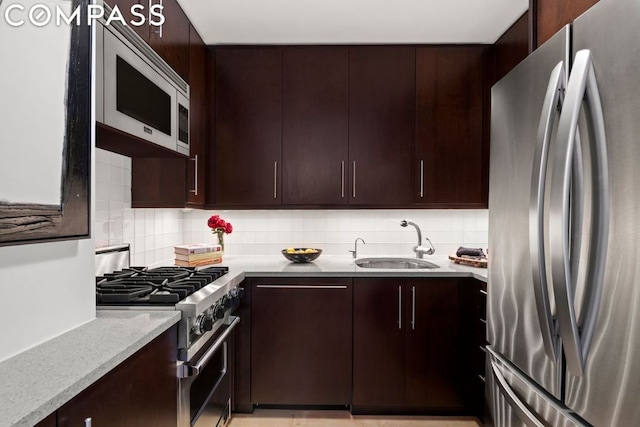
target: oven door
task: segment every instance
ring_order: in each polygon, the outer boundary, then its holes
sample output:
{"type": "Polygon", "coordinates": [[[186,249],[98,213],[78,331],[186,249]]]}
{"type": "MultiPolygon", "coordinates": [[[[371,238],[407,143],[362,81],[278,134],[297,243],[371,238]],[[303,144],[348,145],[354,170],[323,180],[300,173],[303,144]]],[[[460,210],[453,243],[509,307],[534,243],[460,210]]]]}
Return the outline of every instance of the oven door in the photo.
{"type": "Polygon", "coordinates": [[[220,329],[220,333],[213,338],[211,345],[192,360],[184,363],[181,370],[180,391],[180,427],[214,427],[226,425],[230,417],[231,405],[232,375],[230,355],[232,351],[233,342],[231,333],[240,320],[238,317],[230,316],[228,325],[220,329]]]}

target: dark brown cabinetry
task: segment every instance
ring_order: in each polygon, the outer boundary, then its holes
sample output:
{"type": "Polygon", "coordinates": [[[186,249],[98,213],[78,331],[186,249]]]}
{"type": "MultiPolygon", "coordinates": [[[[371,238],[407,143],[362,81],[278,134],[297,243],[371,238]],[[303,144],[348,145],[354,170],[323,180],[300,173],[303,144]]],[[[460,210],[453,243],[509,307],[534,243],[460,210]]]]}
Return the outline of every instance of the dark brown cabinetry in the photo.
{"type": "Polygon", "coordinates": [[[468,413],[468,374],[470,358],[465,346],[469,336],[467,320],[472,307],[467,291],[457,279],[412,279],[364,278],[354,280],[353,412],[386,411],[413,411],[433,413],[468,413]]]}
{"type": "Polygon", "coordinates": [[[215,204],[226,206],[265,206],[281,204],[282,146],[282,49],[253,47],[254,48],[220,48],[216,50],[215,86],[216,90],[216,129],[215,133],[216,147],[215,188],[215,204]]]}
{"type": "Polygon", "coordinates": [[[451,47],[435,46],[431,47],[420,47],[416,49],[416,157],[415,161],[416,181],[415,202],[436,207],[486,207],[487,202],[483,197],[483,182],[488,179],[488,165],[483,160],[489,157],[483,152],[488,149],[483,142],[483,68],[484,46],[457,46],[451,47]]]}
{"type": "Polygon", "coordinates": [[[487,339],[487,317],[486,313],[487,301],[487,283],[475,280],[469,280],[475,292],[477,313],[476,319],[476,334],[475,347],[472,351],[475,360],[474,369],[472,373],[472,383],[475,387],[473,400],[475,411],[482,419],[484,415],[485,379],[485,366],[487,339]]]}
{"type": "Polygon", "coordinates": [[[561,2],[549,0],[530,0],[530,5],[529,10],[534,12],[533,27],[533,31],[535,35],[535,47],[538,47],[551,37],[564,26],[570,23],[576,18],[592,6],[598,2],[598,0],[566,0],[561,2]]]}
{"type": "Polygon", "coordinates": [[[85,425],[85,420],[90,417],[94,426],[110,426],[129,427],[140,426],[175,427],[178,415],[177,404],[178,382],[176,372],[176,331],[174,327],[151,342],[105,376],[59,409],[57,413],[57,427],[85,425]]]}
{"type": "MultiPolygon", "coordinates": [[[[128,26],[131,22],[139,22],[141,18],[134,16],[131,12],[133,6],[138,4],[143,7],[138,11],[144,15],[145,15],[145,19],[148,19],[148,3],[144,2],[144,3],[139,0],[108,0],[106,3],[113,8],[117,6],[128,26]]],[[[146,21],[145,24],[140,26],[134,25],[129,26],[146,42],[149,43],[149,26],[146,21]]]]}
{"type": "Polygon", "coordinates": [[[282,147],[282,203],[288,205],[339,205],[348,203],[347,185],[348,151],[348,84],[349,52],[347,48],[333,47],[290,47],[283,50],[283,124],[282,147]]]}
{"type": "Polygon", "coordinates": [[[415,47],[406,47],[386,46],[384,47],[359,47],[350,49],[349,54],[349,185],[348,192],[350,205],[408,205],[413,203],[413,190],[414,186],[413,171],[415,128],[415,47]]]}
{"type": "Polygon", "coordinates": [[[206,54],[206,46],[193,26],[190,26],[189,78],[190,90],[190,158],[187,167],[187,205],[198,207],[204,205],[205,201],[206,184],[205,171],[207,139],[207,113],[206,54]]]}
{"type": "Polygon", "coordinates": [[[184,79],[189,83],[189,54],[190,32],[190,22],[180,6],[176,0],[152,0],[149,4],[161,4],[164,8],[162,12],[165,18],[165,22],[160,26],[148,26],[149,30],[149,45],[184,79]]]}
{"type": "Polygon", "coordinates": [[[251,399],[254,404],[304,405],[349,405],[351,398],[352,337],[351,319],[352,307],[352,279],[282,279],[254,280],[252,285],[251,332],[251,399]]]}

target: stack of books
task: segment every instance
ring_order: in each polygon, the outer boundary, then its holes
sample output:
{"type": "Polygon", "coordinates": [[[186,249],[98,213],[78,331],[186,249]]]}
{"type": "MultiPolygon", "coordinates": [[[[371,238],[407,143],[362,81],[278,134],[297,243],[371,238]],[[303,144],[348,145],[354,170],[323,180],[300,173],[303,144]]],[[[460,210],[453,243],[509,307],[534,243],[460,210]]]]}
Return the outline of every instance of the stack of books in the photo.
{"type": "Polygon", "coordinates": [[[202,266],[213,264],[217,264],[222,262],[222,249],[220,245],[212,244],[192,244],[188,245],[180,245],[174,247],[175,259],[175,266],[191,267],[202,266]]]}

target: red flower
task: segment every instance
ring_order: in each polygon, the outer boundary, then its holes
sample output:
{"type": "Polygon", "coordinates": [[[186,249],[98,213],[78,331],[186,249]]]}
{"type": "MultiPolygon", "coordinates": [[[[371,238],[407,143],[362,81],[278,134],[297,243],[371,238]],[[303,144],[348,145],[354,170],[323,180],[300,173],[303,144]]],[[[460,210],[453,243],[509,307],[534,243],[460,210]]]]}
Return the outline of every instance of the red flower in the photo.
{"type": "Polygon", "coordinates": [[[224,220],[218,215],[213,215],[208,219],[207,223],[208,227],[216,231],[221,231],[230,234],[233,229],[232,225],[224,220]]]}

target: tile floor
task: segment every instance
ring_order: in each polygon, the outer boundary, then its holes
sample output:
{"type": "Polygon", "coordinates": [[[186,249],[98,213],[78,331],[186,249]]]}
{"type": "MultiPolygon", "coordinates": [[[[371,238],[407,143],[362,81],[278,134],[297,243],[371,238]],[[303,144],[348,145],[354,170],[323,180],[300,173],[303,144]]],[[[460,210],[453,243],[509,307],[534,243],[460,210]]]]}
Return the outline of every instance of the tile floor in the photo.
{"type": "Polygon", "coordinates": [[[256,409],[253,414],[234,414],[229,427],[478,427],[482,425],[474,418],[469,417],[457,418],[410,416],[376,416],[352,415],[347,411],[319,411],[289,410],[256,409]]]}

